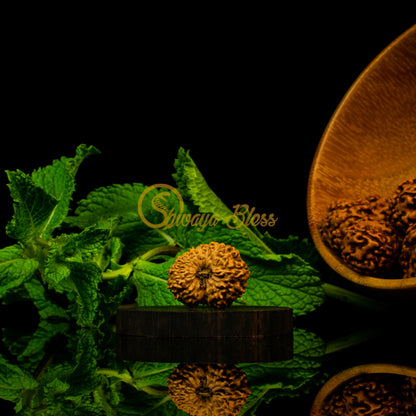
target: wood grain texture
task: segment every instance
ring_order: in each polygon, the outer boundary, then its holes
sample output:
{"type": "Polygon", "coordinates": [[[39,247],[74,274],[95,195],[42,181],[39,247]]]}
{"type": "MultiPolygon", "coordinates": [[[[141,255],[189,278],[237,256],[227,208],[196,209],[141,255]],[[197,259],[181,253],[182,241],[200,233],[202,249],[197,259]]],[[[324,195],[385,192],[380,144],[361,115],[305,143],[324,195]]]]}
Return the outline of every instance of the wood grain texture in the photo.
{"type": "Polygon", "coordinates": [[[117,346],[118,356],[122,359],[144,361],[177,362],[264,362],[287,360],[293,357],[293,314],[291,308],[267,307],[254,307],[234,306],[224,309],[204,308],[206,307],[191,308],[184,306],[172,307],[120,307],[117,312],[117,346]]]}
{"type": "Polygon", "coordinates": [[[117,335],[117,359],[125,360],[147,362],[192,363],[243,363],[276,362],[289,360],[293,358],[293,335],[288,333],[279,337],[259,338],[175,338],[140,337],[117,335]]]}
{"type": "Polygon", "coordinates": [[[312,237],[317,248],[324,259],[336,272],[354,283],[377,290],[400,291],[413,291],[416,287],[415,279],[382,279],[359,275],[350,269],[335,256],[322,241],[317,226],[325,214],[329,204],[339,199],[356,199],[376,193],[382,196],[389,196],[403,180],[416,176],[416,26],[413,26],[387,47],[361,74],[346,94],[333,115],[322,137],[314,158],[309,179],[307,197],[308,221],[312,237]]]}
{"type": "Polygon", "coordinates": [[[269,307],[245,307],[235,306],[223,309],[209,308],[191,308],[184,306],[162,307],[137,307],[119,308],[117,312],[117,333],[131,336],[177,338],[231,338],[276,337],[288,332],[292,332],[293,327],[292,320],[292,312],[291,308],[269,307]]]}

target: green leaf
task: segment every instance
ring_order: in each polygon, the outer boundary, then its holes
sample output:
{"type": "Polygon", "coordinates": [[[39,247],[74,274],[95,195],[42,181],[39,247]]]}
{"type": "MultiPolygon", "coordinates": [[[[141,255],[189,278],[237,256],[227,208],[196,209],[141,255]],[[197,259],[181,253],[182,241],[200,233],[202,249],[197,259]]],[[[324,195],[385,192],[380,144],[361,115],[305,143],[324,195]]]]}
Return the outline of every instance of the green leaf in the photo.
{"type": "Polygon", "coordinates": [[[130,390],[124,389],[124,400],[116,407],[117,415],[120,416],[186,416],[187,414],[176,407],[169,396],[153,396],[143,392],[138,392],[131,388],[130,390]]]}
{"type": "Polygon", "coordinates": [[[57,260],[59,255],[55,254],[57,258],[50,259],[43,276],[44,281],[53,289],[60,293],[65,293],[69,301],[69,310],[71,314],[76,320],[77,324],[83,327],[90,327],[95,325],[94,321],[99,305],[98,286],[101,281],[102,274],[98,264],[91,262],[85,262],[69,261],[65,259],[57,260]]]}
{"type": "Polygon", "coordinates": [[[100,254],[104,248],[109,238],[110,229],[94,226],[92,226],[87,228],[80,233],[69,236],[68,240],[62,249],[71,259],[75,259],[83,262],[94,261],[96,256],[100,254]]]}
{"type": "Polygon", "coordinates": [[[149,386],[159,386],[167,388],[167,377],[171,374],[177,363],[164,363],[142,362],[135,362],[129,368],[132,378],[132,385],[139,390],[149,386]]]}
{"type": "MultiPolygon", "coordinates": [[[[139,183],[118,185],[117,184],[106,187],[99,188],[89,193],[86,198],[79,202],[74,216],[67,217],[66,222],[71,225],[83,228],[106,221],[114,220],[113,236],[118,237],[124,246],[124,250],[123,254],[128,258],[134,258],[154,247],[154,246],[166,244],[166,234],[155,229],[149,227],[141,221],[138,211],[138,201],[141,194],[148,187],[139,183]]],[[[153,210],[148,202],[143,207],[146,218],[152,219],[157,224],[160,220],[160,213],[153,210]]],[[[154,196],[159,192],[156,190],[151,191],[149,196],[154,196]]]]}
{"type": "Polygon", "coordinates": [[[247,238],[245,234],[239,229],[230,229],[223,221],[219,221],[215,226],[207,226],[201,230],[196,226],[180,227],[176,227],[176,233],[171,235],[175,237],[175,243],[187,249],[203,244],[207,244],[212,241],[221,242],[237,248],[242,255],[248,255],[252,256],[263,255],[263,250],[256,244],[247,238]]]}
{"type": "Polygon", "coordinates": [[[72,296],[69,297],[72,302],[70,309],[73,315],[76,319],[77,324],[83,327],[89,327],[94,326],[94,321],[99,306],[98,289],[98,285],[101,280],[101,272],[97,265],[93,263],[80,263],[75,262],[71,263],[68,263],[71,272],[69,281],[72,289],[72,296]]]}
{"type": "MultiPolygon", "coordinates": [[[[232,230],[223,223],[219,222],[215,227],[207,227],[200,231],[193,227],[189,227],[177,233],[177,243],[186,249],[214,241],[225,243],[238,249],[242,258],[247,264],[251,274],[247,282],[246,291],[242,298],[245,304],[256,306],[281,306],[293,308],[294,316],[302,315],[314,310],[323,303],[325,296],[317,271],[298,255],[289,251],[297,248],[291,239],[285,240],[280,240],[280,249],[289,253],[287,254],[265,254],[252,240],[248,240],[240,229],[232,230]]],[[[145,297],[145,291],[150,289],[148,280],[144,275],[141,290],[143,294],[141,297],[145,297]]],[[[151,295],[150,298],[162,304],[164,297],[151,295]]],[[[156,293],[164,293],[163,282],[159,282],[156,293]]],[[[167,279],[167,270],[160,273],[167,279]]]]}
{"type": "Polygon", "coordinates": [[[173,176],[184,197],[189,199],[203,213],[211,213],[216,215],[221,219],[215,227],[207,227],[201,230],[194,228],[179,234],[179,244],[189,248],[196,245],[212,241],[223,242],[237,248],[248,265],[251,274],[243,300],[248,305],[273,305],[292,307],[295,317],[314,310],[317,306],[321,305],[325,297],[318,274],[312,267],[296,253],[305,252],[306,243],[299,243],[294,239],[280,240],[274,239],[269,235],[263,236],[253,227],[242,224],[235,228],[229,226],[239,222],[229,222],[233,214],[222,202],[209,187],[190,155],[181,148],[175,161],[176,172],[173,176]]]}
{"type": "Polygon", "coordinates": [[[4,296],[9,291],[18,287],[31,278],[38,267],[38,263],[36,260],[32,259],[23,258],[23,249],[17,245],[14,245],[0,249],[0,298],[4,296]]]}
{"type": "Polygon", "coordinates": [[[320,260],[320,256],[318,251],[315,246],[311,241],[306,238],[302,239],[296,236],[291,235],[283,239],[279,239],[275,238],[267,232],[263,234],[263,239],[268,246],[276,253],[282,254],[286,254],[295,253],[310,264],[311,266],[316,268],[320,260]]]}
{"type": "Polygon", "coordinates": [[[45,347],[50,340],[57,335],[65,333],[69,328],[69,324],[66,322],[59,322],[53,323],[46,320],[41,320],[38,327],[23,350],[17,357],[18,361],[28,370],[34,372],[45,354],[45,347]]]}
{"type": "Polygon", "coordinates": [[[101,187],[89,193],[86,198],[80,201],[75,211],[75,215],[67,218],[66,220],[69,224],[83,228],[97,223],[101,220],[116,217],[122,217],[126,223],[128,221],[139,222],[138,207],[138,198],[145,188],[145,185],[138,183],[132,184],[125,184],[121,185],[117,184],[106,187],[101,187]]]}
{"type": "Polygon", "coordinates": [[[325,294],[321,286],[321,281],[315,270],[301,258],[295,254],[286,254],[278,255],[274,254],[254,257],[244,255],[243,259],[247,262],[251,275],[247,282],[247,286],[246,291],[243,297],[244,302],[250,305],[265,306],[281,306],[293,308],[293,316],[300,316],[312,311],[322,304],[325,298],[325,294]]]}
{"type": "Polygon", "coordinates": [[[57,202],[54,208],[40,233],[41,237],[45,238],[49,237],[54,229],[59,226],[67,215],[69,210],[69,205],[72,198],[72,194],[75,189],[75,175],[80,165],[85,158],[92,155],[100,152],[92,146],[81,145],[77,148],[75,158],[62,157],[61,159],[53,161],[52,165],[41,168],[32,173],[32,178],[35,185],[41,187],[46,193],[54,198],[57,202]]]}
{"type": "Polygon", "coordinates": [[[24,243],[32,239],[36,236],[40,236],[47,228],[55,208],[59,202],[56,199],[49,195],[41,188],[35,185],[31,177],[18,170],[16,171],[6,171],[9,181],[9,189],[14,202],[14,215],[11,221],[7,224],[6,229],[7,234],[12,238],[24,243]]]}
{"type": "Polygon", "coordinates": [[[325,342],[319,337],[313,333],[300,328],[294,328],[294,352],[291,360],[281,362],[246,364],[237,365],[245,372],[252,392],[247,403],[243,407],[240,414],[247,416],[256,414],[256,410],[262,401],[269,402],[274,398],[283,397],[297,397],[303,394],[308,394],[312,389],[321,385],[324,380],[325,376],[322,372],[321,367],[325,350],[325,342]]]}
{"type": "Polygon", "coordinates": [[[183,197],[191,200],[195,205],[199,207],[201,212],[208,212],[217,213],[220,219],[225,221],[232,213],[228,207],[222,202],[210,188],[196,165],[190,156],[183,148],[180,148],[176,159],[174,165],[176,172],[172,175],[183,197]]]}
{"type": "Polygon", "coordinates": [[[4,357],[0,355],[0,399],[11,401],[21,405],[23,395],[26,391],[36,389],[39,383],[27,372],[16,365],[9,363],[4,357]]]}
{"type": "Polygon", "coordinates": [[[82,329],[77,332],[77,351],[75,359],[76,365],[72,373],[65,381],[70,385],[70,389],[66,392],[67,396],[76,396],[85,393],[90,393],[96,389],[101,383],[100,377],[97,373],[97,346],[94,337],[94,331],[87,329],[82,329]]]}
{"type": "MultiPolygon", "coordinates": [[[[93,392],[100,387],[102,381],[97,372],[97,361],[98,347],[95,340],[95,331],[87,329],[80,329],[71,333],[68,345],[68,350],[70,361],[55,361],[41,373],[39,391],[35,398],[40,407],[44,409],[46,404],[48,414],[59,415],[100,415],[101,406],[94,402],[93,397],[93,392]]],[[[31,404],[36,408],[35,403],[31,404]]]]}
{"type": "MultiPolygon", "coordinates": [[[[71,274],[70,263],[96,262],[97,267],[101,266],[101,256],[108,242],[110,231],[109,229],[96,226],[87,227],[87,228],[78,234],[74,233],[69,235],[63,234],[56,238],[51,244],[48,253],[44,269],[44,280],[48,283],[55,287],[63,280],[67,278],[71,274]]],[[[103,265],[106,265],[106,260],[103,265]]]]}
{"type": "Polygon", "coordinates": [[[37,309],[41,319],[46,319],[55,318],[68,319],[68,315],[66,311],[61,307],[57,305],[50,300],[47,292],[40,281],[36,279],[32,279],[24,284],[24,286],[37,309]]]}
{"type": "Polygon", "coordinates": [[[140,260],[135,265],[132,279],[137,291],[136,303],[140,306],[165,305],[180,305],[180,302],[174,299],[173,294],[167,289],[168,270],[173,263],[174,259],[160,263],[153,263],[148,261],[140,260]]]}
{"type": "MultiPolygon", "coordinates": [[[[201,213],[211,213],[217,215],[219,219],[226,223],[228,221],[235,226],[240,222],[229,221],[233,217],[233,213],[210,188],[195,163],[187,152],[181,147],[178,152],[178,156],[174,163],[176,172],[172,175],[183,197],[191,201],[198,208],[201,213]]],[[[252,242],[265,253],[272,253],[272,251],[262,240],[259,236],[257,231],[241,223],[238,228],[243,235],[252,242]]]]}
{"type": "Polygon", "coordinates": [[[72,158],[63,157],[59,160],[54,161],[52,165],[34,171],[31,176],[24,173],[19,170],[6,172],[9,179],[9,187],[14,203],[14,215],[6,228],[7,234],[11,237],[25,243],[36,237],[46,239],[50,237],[54,229],[61,225],[68,212],[71,199],[75,184],[74,177],[79,166],[86,157],[99,151],[93,147],[82,145],[77,148],[76,156],[72,158]]]}

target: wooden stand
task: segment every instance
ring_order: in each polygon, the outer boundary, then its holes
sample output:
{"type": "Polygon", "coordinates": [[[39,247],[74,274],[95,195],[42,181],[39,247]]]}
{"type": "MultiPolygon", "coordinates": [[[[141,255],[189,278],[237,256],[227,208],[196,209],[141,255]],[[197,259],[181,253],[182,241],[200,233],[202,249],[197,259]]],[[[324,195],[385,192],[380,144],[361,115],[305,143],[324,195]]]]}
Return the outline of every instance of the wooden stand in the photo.
{"type": "Polygon", "coordinates": [[[292,310],[288,308],[270,307],[252,307],[234,306],[224,309],[216,309],[204,307],[191,308],[184,306],[173,307],[137,307],[119,308],[117,315],[117,352],[121,359],[141,361],[176,362],[227,362],[231,363],[246,362],[267,362],[289,360],[293,353],[293,325],[292,310]]]}

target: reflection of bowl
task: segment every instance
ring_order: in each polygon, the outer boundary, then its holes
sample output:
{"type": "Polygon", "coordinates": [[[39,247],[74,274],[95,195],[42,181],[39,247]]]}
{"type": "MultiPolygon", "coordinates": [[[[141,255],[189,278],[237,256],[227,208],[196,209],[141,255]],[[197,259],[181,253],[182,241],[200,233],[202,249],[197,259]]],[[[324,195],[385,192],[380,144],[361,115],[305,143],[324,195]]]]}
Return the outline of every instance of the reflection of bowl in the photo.
{"type": "MultiPolygon", "coordinates": [[[[340,391],[350,382],[355,378],[362,376],[369,377],[370,380],[375,376],[381,377],[402,376],[398,378],[403,382],[406,377],[416,378],[416,368],[391,364],[367,364],[350,368],[339,373],[328,380],[318,393],[312,406],[310,416],[324,416],[323,410],[330,401],[333,394],[335,394],[340,391]]],[[[366,393],[364,390],[359,393],[358,398],[361,402],[357,406],[363,405],[370,406],[369,402],[365,402],[366,397],[366,393]]],[[[370,392],[368,400],[372,401],[375,399],[374,394],[370,392]]],[[[356,402],[356,398],[351,398],[352,403],[356,402]]],[[[351,413],[354,414],[362,414],[360,413],[351,413]]]]}
{"type": "Polygon", "coordinates": [[[322,137],[314,159],[309,178],[307,204],[309,225],[312,237],[317,248],[324,259],[334,270],[345,278],[359,285],[376,289],[392,291],[416,290],[416,279],[384,279],[361,275],[350,268],[325,245],[318,230],[318,225],[325,214],[330,203],[340,199],[354,200],[377,194],[386,197],[390,196],[402,181],[416,176],[416,24],[390,44],[361,74],[344,97],[331,119],[322,137]]]}

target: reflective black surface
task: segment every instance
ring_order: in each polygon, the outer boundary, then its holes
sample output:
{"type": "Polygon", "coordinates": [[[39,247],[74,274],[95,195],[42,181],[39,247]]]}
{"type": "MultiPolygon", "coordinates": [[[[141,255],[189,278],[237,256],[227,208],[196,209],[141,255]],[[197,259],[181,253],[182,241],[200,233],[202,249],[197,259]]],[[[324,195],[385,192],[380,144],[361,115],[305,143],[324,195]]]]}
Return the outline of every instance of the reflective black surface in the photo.
{"type": "MultiPolygon", "coordinates": [[[[189,148],[209,182],[228,206],[238,203],[248,203],[260,212],[277,212],[279,223],[273,234],[278,237],[290,234],[308,237],[305,198],[308,175],[313,156],[323,131],[343,95],[368,63],[388,44],[414,23],[413,13],[404,13],[400,4],[401,19],[391,19],[391,4],[385,19],[339,21],[339,14],[300,17],[298,12],[279,17],[257,32],[246,19],[231,35],[220,33],[213,44],[211,23],[201,31],[208,37],[202,42],[186,28],[183,39],[170,39],[174,31],[161,35],[162,40],[148,46],[153,53],[145,54],[144,76],[138,77],[137,69],[119,51],[120,44],[126,45],[126,56],[136,56],[137,41],[134,36],[132,46],[125,43],[125,36],[112,44],[116,55],[111,68],[91,52],[99,43],[95,38],[81,57],[76,44],[72,57],[60,44],[58,60],[48,47],[40,52],[42,41],[22,33],[23,41],[9,46],[12,53],[5,60],[8,83],[3,131],[6,145],[0,155],[1,169],[22,169],[29,172],[64,154],[72,154],[75,146],[83,141],[97,145],[105,157],[91,160],[91,168],[81,168],[78,191],[81,197],[99,186],[137,181],[149,184],[171,180],[172,162],[179,145],[189,148]],[[39,63],[44,61],[44,65],[27,65],[32,56],[39,63]]],[[[399,299],[393,306],[377,313],[329,299],[318,311],[295,320],[293,358],[282,361],[275,345],[235,345],[201,342],[170,345],[155,341],[158,347],[133,345],[139,356],[124,360],[117,356],[114,322],[108,322],[98,330],[77,328],[66,322],[40,320],[35,309],[29,303],[0,308],[1,352],[0,398],[3,416],[15,414],[15,402],[21,416],[45,414],[77,416],[112,415],[112,408],[119,415],[183,416],[168,394],[168,379],[177,371],[202,373],[194,390],[206,401],[212,396],[212,387],[208,382],[208,368],[184,367],[209,364],[218,371],[218,362],[244,373],[251,394],[243,405],[245,387],[241,396],[241,413],[263,415],[308,415],[316,394],[329,377],[347,368],[364,363],[383,362],[416,366],[415,319],[415,302],[402,303],[399,299]],[[161,350],[169,352],[172,363],[154,361],[161,350]],[[255,352],[270,352],[270,362],[256,362],[255,352]],[[225,357],[218,354],[217,348],[227,352],[225,357]]],[[[12,207],[3,175],[1,214],[2,230],[11,217],[12,207]]],[[[109,57],[109,43],[105,40],[100,44],[103,56],[109,57]]],[[[2,247],[11,243],[7,238],[2,247]]]]}
{"type": "MultiPolygon", "coordinates": [[[[293,334],[293,358],[256,363],[255,353],[252,360],[240,361],[241,357],[249,358],[256,342],[235,342],[225,347],[230,362],[225,362],[221,343],[191,341],[176,345],[162,340],[153,340],[147,346],[145,340],[117,337],[114,325],[104,324],[99,330],[74,328],[62,322],[39,320],[29,304],[21,304],[1,311],[2,335],[2,359],[10,368],[8,382],[1,378],[0,395],[4,399],[12,386],[16,389],[12,395],[25,415],[40,414],[42,408],[50,407],[50,414],[67,414],[94,415],[98,408],[112,409],[122,415],[168,415],[201,414],[208,408],[215,409],[226,396],[230,414],[265,415],[280,411],[284,414],[308,415],[313,401],[320,388],[331,376],[347,368],[362,364],[387,363],[416,367],[416,344],[413,325],[415,310],[411,302],[397,302],[383,312],[375,312],[329,299],[319,310],[305,317],[296,318],[293,334]],[[23,378],[30,371],[37,381],[29,389],[25,388],[23,378]],[[126,347],[129,354],[136,348],[140,361],[123,357],[126,347]],[[23,377],[11,376],[19,367],[23,377]],[[178,409],[175,403],[180,407],[196,413],[187,413],[178,409]],[[10,316],[21,316],[18,320],[11,321],[10,316]],[[15,398],[22,391],[22,401],[15,398]],[[16,314],[16,308],[25,314],[16,314]],[[195,348],[199,353],[191,355],[195,348]]],[[[9,413],[1,414],[14,414],[13,405],[3,399],[2,403],[9,413]]],[[[261,349],[279,349],[279,344],[262,346],[256,345],[261,349]]]]}

